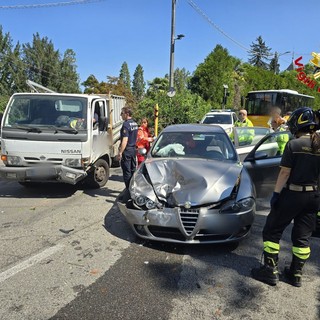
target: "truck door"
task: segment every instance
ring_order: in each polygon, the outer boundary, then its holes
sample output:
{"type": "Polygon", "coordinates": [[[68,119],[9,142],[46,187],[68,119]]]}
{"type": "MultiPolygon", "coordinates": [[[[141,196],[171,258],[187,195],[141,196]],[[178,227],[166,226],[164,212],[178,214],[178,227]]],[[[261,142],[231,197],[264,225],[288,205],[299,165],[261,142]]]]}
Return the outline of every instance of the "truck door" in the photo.
{"type": "Polygon", "coordinates": [[[107,120],[106,99],[97,99],[92,102],[91,116],[92,122],[92,135],[93,139],[92,146],[92,152],[93,152],[92,156],[95,161],[108,152],[109,145],[107,129],[107,120]]]}

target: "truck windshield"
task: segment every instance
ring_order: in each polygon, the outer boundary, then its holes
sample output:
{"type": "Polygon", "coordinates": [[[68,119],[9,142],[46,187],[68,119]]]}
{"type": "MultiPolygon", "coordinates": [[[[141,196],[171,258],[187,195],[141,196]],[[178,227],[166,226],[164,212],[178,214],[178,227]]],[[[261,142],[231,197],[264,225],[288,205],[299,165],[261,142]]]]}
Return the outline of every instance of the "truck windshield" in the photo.
{"type": "Polygon", "coordinates": [[[29,128],[34,131],[34,128],[48,129],[50,130],[60,128],[65,130],[69,129],[72,131],[84,130],[87,126],[87,122],[86,99],[79,97],[67,97],[50,95],[17,95],[11,101],[4,122],[4,127],[21,128],[29,128]]]}

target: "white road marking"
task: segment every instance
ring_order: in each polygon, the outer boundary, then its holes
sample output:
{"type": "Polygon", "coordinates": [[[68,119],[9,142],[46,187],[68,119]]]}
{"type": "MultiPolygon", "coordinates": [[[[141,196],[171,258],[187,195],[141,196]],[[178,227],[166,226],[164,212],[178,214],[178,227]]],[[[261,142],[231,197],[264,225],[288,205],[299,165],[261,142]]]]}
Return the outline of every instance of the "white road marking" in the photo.
{"type": "Polygon", "coordinates": [[[63,248],[64,246],[60,244],[57,245],[49,248],[33,256],[28,259],[9,269],[1,273],[0,274],[0,283],[1,283],[9,278],[26,269],[38,263],[44,259],[50,256],[63,248]]]}

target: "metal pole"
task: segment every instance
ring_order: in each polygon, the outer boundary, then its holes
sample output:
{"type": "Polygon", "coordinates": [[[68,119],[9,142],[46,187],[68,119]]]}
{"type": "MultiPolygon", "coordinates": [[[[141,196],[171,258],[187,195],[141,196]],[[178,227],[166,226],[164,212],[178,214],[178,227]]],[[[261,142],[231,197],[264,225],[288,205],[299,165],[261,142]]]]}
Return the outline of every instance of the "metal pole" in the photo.
{"type": "Polygon", "coordinates": [[[158,135],[158,120],[159,108],[158,104],[156,104],[154,110],[154,134],[156,138],[158,135]]]}
{"type": "Polygon", "coordinates": [[[169,91],[173,90],[174,86],[174,61],[175,41],[175,20],[176,4],[176,0],[172,0],[172,10],[171,29],[171,37],[170,56],[170,64],[169,83],[169,91]]]}

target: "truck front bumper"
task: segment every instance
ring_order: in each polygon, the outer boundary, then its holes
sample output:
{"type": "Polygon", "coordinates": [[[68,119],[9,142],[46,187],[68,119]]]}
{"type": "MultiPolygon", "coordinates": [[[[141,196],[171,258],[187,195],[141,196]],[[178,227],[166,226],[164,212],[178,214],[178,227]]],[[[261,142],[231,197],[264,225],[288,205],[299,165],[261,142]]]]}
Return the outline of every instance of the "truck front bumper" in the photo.
{"type": "Polygon", "coordinates": [[[56,165],[54,166],[43,166],[27,167],[0,167],[0,178],[11,180],[15,180],[21,182],[44,182],[57,181],[66,183],[71,184],[75,184],[85,178],[87,174],[84,170],[71,168],[66,166],[60,165],[56,165]]]}

